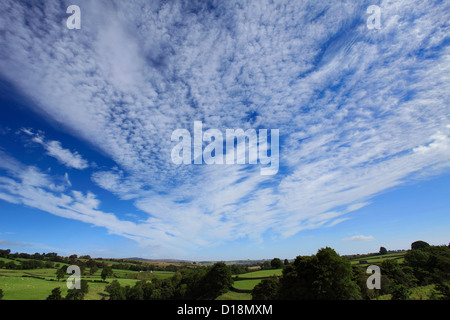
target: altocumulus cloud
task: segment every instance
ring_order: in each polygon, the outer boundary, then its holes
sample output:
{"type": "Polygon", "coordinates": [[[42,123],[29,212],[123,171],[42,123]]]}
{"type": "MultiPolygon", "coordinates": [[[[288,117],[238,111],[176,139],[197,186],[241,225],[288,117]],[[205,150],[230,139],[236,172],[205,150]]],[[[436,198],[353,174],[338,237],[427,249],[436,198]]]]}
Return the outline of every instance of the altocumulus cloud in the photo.
{"type": "MultiPolygon", "coordinates": [[[[148,217],[138,223],[119,220],[114,214],[99,211],[99,199],[93,194],[63,188],[56,191],[39,186],[26,193],[20,189],[19,171],[15,170],[16,179],[4,177],[2,199],[26,203],[51,213],[103,226],[113,232],[160,250],[179,248],[186,250],[216,245],[232,239],[247,237],[258,241],[268,229],[279,237],[288,237],[306,229],[334,226],[347,220],[345,214],[359,208],[373,196],[403,182],[419,172],[426,176],[449,167],[449,104],[448,75],[450,71],[447,25],[449,2],[381,1],[382,29],[369,31],[366,26],[366,7],[359,3],[303,1],[253,1],[247,2],[159,1],[78,1],[82,11],[82,29],[75,32],[65,28],[65,7],[55,2],[33,3],[30,7],[19,1],[4,0],[0,23],[0,73],[36,102],[37,108],[109,156],[121,168],[94,172],[91,180],[120,198],[129,200],[148,217]],[[170,159],[172,131],[179,128],[190,129],[195,120],[201,120],[206,128],[253,128],[280,129],[280,171],[275,177],[264,177],[252,166],[175,166],[170,159]]],[[[58,142],[41,142],[48,153],[67,165],[83,167],[83,162],[67,162],[77,154],[69,155],[58,142]]]]}
{"type": "Polygon", "coordinates": [[[21,131],[32,137],[32,141],[41,145],[46,150],[48,155],[55,158],[61,163],[67,167],[81,170],[89,167],[88,162],[80,155],[76,151],[74,152],[71,151],[62,147],[61,142],[52,140],[48,142],[42,134],[33,133],[30,129],[23,128],[21,131]]]}

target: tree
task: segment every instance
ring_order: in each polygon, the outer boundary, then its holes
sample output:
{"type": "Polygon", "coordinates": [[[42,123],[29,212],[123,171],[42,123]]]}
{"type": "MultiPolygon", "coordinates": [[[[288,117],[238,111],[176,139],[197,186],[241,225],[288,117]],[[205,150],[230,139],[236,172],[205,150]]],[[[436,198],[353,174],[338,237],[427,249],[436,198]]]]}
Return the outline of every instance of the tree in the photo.
{"type": "Polygon", "coordinates": [[[57,268],[56,275],[57,279],[59,282],[62,278],[63,280],[66,273],[63,268],[59,268],[58,270],[57,268]]]}
{"type": "Polygon", "coordinates": [[[0,300],[3,298],[4,294],[2,289],[0,289],[0,300]]]}
{"type": "Polygon", "coordinates": [[[418,249],[408,251],[404,256],[405,262],[413,271],[415,276],[419,281],[419,285],[427,285],[433,283],[438,283],[443,280],[448,281],[450,280],[450,248],[444,245],[445,246],[430,246],[418,249]]]}
{"type": "Polygon", "coordinates": [[[361,293],[357,284],[353,279],[353,275],[350,262],[346,259],[339,256],[332,248],[327,247],[319,250],[316,255],[306,257],[298,256],[295,260],[293,264],[286,266],[283,271],[283,275],[280,280],[280,293],[279,297],[282,299],[319,300],[348,300],[361,299],[361,293]]]}
{"type": "Polygon", "coordinates": [[[110,285],[107,285],[105,289],[106,292],[109,293],[110,298],[108,299],[113,300],[125,300],[125,296],[123,288],[121,288],[120,284],[117,280],[113,280],[110,285]]]}
{"type": "Polygon", "coordinates": [[[387,249],[384,247],[380,247],[380,249],[379,253],[382,255],[387,254],[387,249]]]}
{"type": "Polygon", "coordinates": [[[450,283],[442,281],[442,282],[437,285],[436,288],[442,295],[442,300],[450,300],[450,283]]]}
{"type": "Polygon", "coordinates": [[[227,292],[232,285],[233,281],[232,277],[231,270],[224,262],[218,262],[220,263],[215,263],[212,267],[201,280],[200,287],[202,291],[201,299],[214,299],[223,294],[227,292]]]}
{"type": "Polygon", "coordinates": [[[261,269],[265,270],[273,268],[271,266],[271,262],[269,261],[264,261],[261,266],[261,269]]]}
{"type": "Polygon", "coordinates": [[[96,264],[95,260],[89,259],[91,260],[86,261],[86,267],[91,268],[95,266],[97,267],[97,262],[96,264]]]}
{"type": "Polygon", "coordinates": [[[403,266],[399,264],[396,260],[388,259],[381,262],[380,266],[381,270],[381,273],[389,278],[389,280],[395,284],[400,284],[408,288],[414,286],[417,281],[413,273],[413,269],[408,266],[403,266]]]}
{"type": "Polygon", "coordinates": [[[96,265],[92,265],[94,266],[90,267],[90,275],[96,274],[94,273],[98,271],[98,267],[96,265]]]}
{"type": "Polygon", "coordinates": [[[287,258],[286,260],[285,258],[284,263],[285,266],[289,264],[289,262],[287,258]]]}
{"type": "Polygon", "coordinates": [[[65,300],[83,300],[85,295],[88,293],[89,289],[88,281],[86,280],[80,280],[80,289],[73,288],[68,290],[68,294],[66,295],[65,300]]]}
{"type": "Polygon", "coordinates": [[[284,265],[282,261],[278,258],[274,258],[270,263],[272,268],[275,269],[279,269],[283,268],[284,265]]]}
{"type": "Polygon", "coordinates": [[[252,299],[255,300],[276,300],[279,294],[280,284],[278,277],[270,277],[272,278],[265,279],[256,285],[252,291],[252,299]]]}
{"type": "Polygon", "coordinates": [[[46,300],[62,300],[61,290],[60,287],[56,287],[51,291],[51,295],[47,296],[46,300]]]}
{"type": "Polygon", "coordinates": [[[392,296],[391,300],[409,300],[410,294],[410,290],[403,285],[401,284],[393,284],[392,287],[391,292],[392,290],[392,296]]]}
{"type": "Polygon", "coordinates": [[[367,273],[367,269],[363,267],[356,265],[352,265],[353,275],[354,273],[353,279],[358,285],[360,289],[361,293],[362,299],[367,300],[377,299],[380,295],[389,294],[389,289],[390,281],[388,277],[381,272],[381,277],[380,282],[381,289],[369,289],[367,285],[367,281],[369,276],[367,273]]]}
{"type": "Polygon", "coordinates": [[[80,283],[80,289],[82,293],[87,294],[89,292],[89,288],[88,281],[86,280],[81,280],[80,283]]]}
{"type": "Polygon", "coordinates": [[[65,300],[83,300],[85,295],[80,289],[70,289],[72,290],[68,290],[68,294],[66,295],[65,300]]]}
{"type": "Polygon", "coordinates": [[[422,249],[429,247],[430,245],[426,242],[419,240],[420,241],[416,241],[411,244],[411,250],[422,249]]]}
{"type": "Polygon", "coordinates": [[[7,258],[8,258],[8,255],[9,257],[11,251],[9,250],[11,249],[1,250],[0,248],[0,257],[7,258]]]}
{"type": "Polygon", "coordinates": [[[111,268],[110,267],[106,267],[104,268],[103,269],[101,274],[101,278],[104,280],[106,280],[106,278],[113,275],[113,272],[111,268]]]}

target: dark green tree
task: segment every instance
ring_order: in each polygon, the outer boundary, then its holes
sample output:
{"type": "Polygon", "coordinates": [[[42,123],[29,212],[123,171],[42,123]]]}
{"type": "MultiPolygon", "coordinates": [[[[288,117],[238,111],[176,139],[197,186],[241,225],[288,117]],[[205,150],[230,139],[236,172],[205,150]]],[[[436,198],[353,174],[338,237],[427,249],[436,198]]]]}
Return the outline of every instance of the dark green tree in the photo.
{"type": "Polygon", "coordinates": [[[278,277],[270,277],[272,278],[265,279],[260,282],[256,285],[252,291],[252,299],[255,300],[273,300],[277,299],[279,294],[280,284],[278,277]]]}
{"type": "Polygon", "coordinates": [[[106,278],[113,275],[113,272],[111,268],[110,267],[107,267],[103,268],[103,269],[101,273],[101,278],[104,280],[106,280],[106,278]]]}
{"type": "Polygon", "coordinates": [[[283,271],[283,275],[280,280],[281,285],[280,290],[280,299],[321,300],[348,300],[361,299],[361,293],[357,284],[353,279],[353,275],[350,262],[346,259],[339,256],[332,248],[327,247],[319,250],[316,255],[306,257],[298,256],[293,264],[286,267],[283,271]]]}
{"type": "Polygon", "coordinates": [[[91,268],[95,266],[97,267],[97,262],[96,264],[95,260],[89,259],[90,260],[86,261],[86,267],[91,268]]]}
{"type": "Polygon", "coordinates": [[[410,291],[408,288],[401,284],[393,284],[391,289],[392,295],[391,301],[392,300],[409,300],[410,296],[410,291]]]}
{"type": "Polygon", "coordinates": [[[444,245],[445,246],[430,246],[419,249],[409,251],[404,255],[405,262],[413,271],[415,276],[419,281],[419,285],[427,285],[433,283],[437,284],[443,281],[450,281],[450,248],[444,245]]]}
{"type": "Polygon", "coordinates": [[[125,294],[124,290],[120,285],[120,284],[117,280],[113,280],[110,284],[106,286],[105,290],[109,295],[109,299],[112,300],[125,300],[125,294]]]}
{"type": "Polygon", "coordinates": [[[69,291],[68,289],[68,294],[66,295],[65,300],[84,300],[84,298],[85,294],[79,289],[70,289],[69,291]]]}
{"type": "Polygon", "coordinates": [[[396,260],[388,259],[381,262],[380,266],[381,274],[387,276],[392,283],[396,284],[400,284],[408,288],[414,287],[417,281],[413,273],[413,269],[407,266],[403,266],[399,264],[396,260]]]}
{"type": "Polygon", "coordinates": [[[98,271],[98,267],[96,265],[92,265],[94,266],[90,267],[90,273],[89,271],[90,275],[92,275],[94,274],[98,271]]]}
{"type": "Polygon", "coordinates": [[[275,269],[280,269],[284,267],[284,265],[280,258],[274,258],[270,263],[272,268],[275,269]]]}
{"type": "Polygon", "coordinates": [[[419,240],[420,241],[416,241],[411,244],[411,250],[422,249],[426,248],[430,246],[427,242],[419,240]]]}
{"type": "Polygon", "coordinates": [[[216,298],[229,290],[233,283],[232,275],[231,270],[224,262],[218,262],[220,263],[215,263],[212,267],[206,274],[201,281],[200,287],[203,291],[200,298],[203,299],[212,300],[216,298]]]}
{"type": "Polygon", "coordinates": [[[56,274],[57,280],[60,281],[62,279],[64,279],[66,273],[63,268],[59,268],[58,270],[57,268],[56,274]]]}
{"type": "Polygon", "coordinates": [[[380,247],[379,253],[382,255],[387,254],[387,249],[384,247],[380,247]]]}
{"type": "Polygon", "coordinates": [[[0,257],[7,258],[8,258],[11,252],[11,250],[10,249],[2,250],[0,248],[0,257]]]}
{"type": "Polygon", "coordinates": [[[83,300],[85,296],[88,292],[89,290],[88,281],[86,280],[80,280],[80,289],[76,289],[76,288],[68,290],[68,293],[65,298],[67,300],[83,300]]]}
{"type": "Polygon", "coordinates": [[[261,269],[265,270],[270,269],[272,269],[271,262],[269,261],[264,261],[261,265],[261,269]]]}
{"type": "Polygon", "coordinates": [[[83,279],[80,282],[80,287],[79,291],[80,290],[85,294],[87,294],[89,292],[89,288],[88,281],[83,279]]]}
{"type": "Polygon", "coordinates": [[[48,296],[47,296],[46,300],[61,300],[63,299],[61,294],[61,290],[60,287],[57,287],[52,290],[50,295],[48,296]]]}
{"type": "Polygon", "coordinates": [[[442,300],[450,300],[450,283],[442,281],[442,282],[437,285],[436,288],[438,292],[442,295],[442,300]]]}

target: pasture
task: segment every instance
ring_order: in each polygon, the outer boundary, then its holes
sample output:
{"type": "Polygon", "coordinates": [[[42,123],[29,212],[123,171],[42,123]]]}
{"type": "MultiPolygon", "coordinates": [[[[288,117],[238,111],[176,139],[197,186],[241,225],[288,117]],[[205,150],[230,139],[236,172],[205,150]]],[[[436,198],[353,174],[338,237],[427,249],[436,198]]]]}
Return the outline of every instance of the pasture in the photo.
{"type": "MultiPolygon", "coordinates": [[[[67,275],[63,281],[57,281],[56,276],[56,269],[52,268],[47,269],[13,270],[0,269],[0,288],[2,288],[4,293],[3,300],[45,300],[54,288],[60,287],[62,296],[66,295],[68,291],[66,280],[71,275],[67,275]]],[[[137,281],[155,278],[164,279],[172,276],[174,272],[162,271],[154,271],[151,273],[141,273],[136,271],[122,270],[114,270],[114,277],[108,277],[104,283],[101,278],[101,271],[98,271],[92,275],[83,275],[80,279],[88,280],[89,290],[88,294],[85,296],[85,300],[99,300],[109,295],[105,291],[106,286],[113,280],[117,280],[122,286],[133,286],[137,281]]]]}
{"type": "Polygon", "coordinates": [[[271,269],[267,270],[262,270],[254,271],[237,275],[239,279],[240,278],[264,278],[274,276],[281,276],[282,274],[282,270],[284,269],[271,269]]]}
{"type": "Polygon", "coordinates": [[[358,257],[351,260],[351,264],[357,265],[366,266],[373,264],[378,264],[385,260],[395,260],[399,263],[402,263],[404,260],[404,256],[406,252],[402,252],[398,253],[390,253],[382,255],[364,256],[358,257]]]}

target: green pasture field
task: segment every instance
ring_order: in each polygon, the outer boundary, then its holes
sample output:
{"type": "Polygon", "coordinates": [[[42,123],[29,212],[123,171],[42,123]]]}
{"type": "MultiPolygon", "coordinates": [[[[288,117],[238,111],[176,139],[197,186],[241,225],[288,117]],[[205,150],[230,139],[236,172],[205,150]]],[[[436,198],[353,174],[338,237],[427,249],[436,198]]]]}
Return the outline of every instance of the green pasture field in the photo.
{"type": "Polygon", "coordinates": [[[359,257],[352,260],[351,261],[352,264],[368,265],[369,264],[378,264],[385,260],[395,260],[399,263],[402,263],[404,260],[404,256],[406,252],[401,252],[403,253],[393,253],[382,255],[378,255],[366,257],[359,257]],[[362,260],[367,261],[367,263],[359,264],[361,263],[358,262],[362,260]]]}
{"type": "Polygon", "coordinates": [[[15,260],[6,258],[0,257],[0,261],[3,261],[5,264],[8,263],[12,261],[13,262],[17,265],[18,265],[21,263],[15,260]]]}
{"type": "Polygon", "coordinates": [[[231,291],[229,291],[216,298],[216,300],[252,300],[252,295],[249,293],[239,293],[231,291]]]}
{"type": "MultiPolygon", "coordinates": [[[[60,287],[63,298],[68,292],[66,281],[70,275],[68,273],[62,281],[57,281],[56,276],[56,269],[49,268],[45,269],[15,270],[0,269],[0,287],[3,291],[4,295],[3,300],[45,300],[54,288],[60,287]]],[[[166,271],[154,271],[151,273],[142,273],[126,270],[115,270],[114,268],[113,272],[116,277],[109,277],[105,280],[109,283],[99,282],[92,282],[101,280],[101,271],[97,271],[94,275],[83,275],[82,279],[89,280],[89,293],[85,296],[85,300],[99,300],[108,295],[105,291],[106,286],[112,281],[117,280],[123,286],[133,286],[138,280],[150,280],[153,278],[163,279],[171,277],[174,273],[166,271]]]]}
{"type": "Polygon", "coordinates": [[[253,280],[244,280],[234,281],[233,286],[233,287],[237,289],[248,290],[253,290],[254,287],[262,281],[262,279],[255,279],[253,280]]]}
{"type": "Polygon", "coordinates": [[[59,287],[61,288],[62,295],[65,296],[68,290],[65,282],[49,281],[28,277],[24,277],[18,273],[12,276],[6,276],[2,273],[0,276],[0,287],[2,288],[4,295],[3,300],[44,300],[49,295],[54,288],[59,287]]]}
{"type": "Polygon", "coordinates": [[[251,272],[246,273],[237,275],[238,277],[245,278],[257,278],[275,276],[281,276],[282,274],[282,270],[284,269],[272,269],[270,270],[262,270],[251,272]]]}

